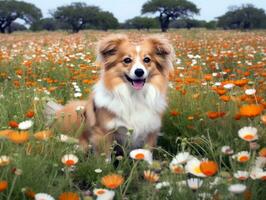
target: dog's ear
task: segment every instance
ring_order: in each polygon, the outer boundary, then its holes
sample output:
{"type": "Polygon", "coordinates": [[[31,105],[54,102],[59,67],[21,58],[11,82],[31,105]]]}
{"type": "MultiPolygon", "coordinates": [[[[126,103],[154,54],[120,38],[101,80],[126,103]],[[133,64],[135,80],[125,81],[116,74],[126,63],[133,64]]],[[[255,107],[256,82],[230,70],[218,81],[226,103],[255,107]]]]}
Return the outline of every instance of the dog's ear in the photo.
{"type": "Polygon", "coordinates": [[[154,52],[154,53],[158,59],[159,64],[167,65],[163,67],[165,68],[169,71],[173,69],[173,63],[175,59],[175,54],[174,49],[167,39],[161,36],[151,36],[147,38],[147,40],[151,45],[154,52]]]}
{"type": "Polygon", "coordinates": [[[98,43],[97,54],[97,59],[96,61],[100,63],[105,63],[107,59],[111,56],[115,55],[117,53],[119,46],[120,45],[128,39],[126,35],[118,34],[112,34],[102,40],[98,43]]]}

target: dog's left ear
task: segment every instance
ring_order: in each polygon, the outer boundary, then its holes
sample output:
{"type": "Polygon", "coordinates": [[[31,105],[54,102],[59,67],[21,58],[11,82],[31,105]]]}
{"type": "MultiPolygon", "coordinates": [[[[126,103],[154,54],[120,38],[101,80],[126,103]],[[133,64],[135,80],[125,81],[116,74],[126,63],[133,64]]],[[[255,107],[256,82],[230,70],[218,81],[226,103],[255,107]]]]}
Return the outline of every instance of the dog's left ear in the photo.
{"type": "Polygon", "coordinates": [[[147,40],[152,46],[152,47],[154,50],[155,56],[156,54],[158,58],[159,57],[158,61],[163,64],[167,66],[166,67],[169,71],[173,70],[173,63],[175,59],[175,53],[174,49],[167,39],[161,36],[151,36],[147,38],[147,40]]]}

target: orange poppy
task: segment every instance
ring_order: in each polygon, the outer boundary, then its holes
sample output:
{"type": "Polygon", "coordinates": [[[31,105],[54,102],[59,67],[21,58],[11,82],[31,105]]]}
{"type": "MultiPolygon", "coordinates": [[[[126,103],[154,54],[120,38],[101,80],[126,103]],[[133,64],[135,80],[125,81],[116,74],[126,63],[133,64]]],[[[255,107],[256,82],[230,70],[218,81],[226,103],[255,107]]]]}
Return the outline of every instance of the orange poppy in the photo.
{"type": "Polygon", "coordinates": [[[261,120],[266,126],[266,115],[262,115],[264,116],[261,116],[261,120]]]}
{"type": "Polygon", "coordinates": [[[121,185],[123,184],[124,180],[124,179],[121,175],[115,174],[111,174],[106,176],[105,176],[101,179],[101,183],[106,187],[111,189],[115,189],[121,185]]]}
{"type": "Polygon", "coordinates": [[[209,111],[207,114],[208,118],[213,119],[220,118],[218,117],[222,117],[227,113],[223,112],[217,112],[209,111]]]}
{"type": "Polygon", "coordinates": [[[51,137],[53,133],[51,132],[53,131],[47,130],[43,130],[45,131],[40,131],[34,134],[34,137],[38,140],[46,140],[51,137]]]}
{"type": "Polygon", "coordinates": [[[34,116],[34,112],[32,111],[28,111],[25,115],[26,117],[31,118],[34,116]]]}
{"type": "Polygon", "coordinates": [[[250,105],[244,105],[241,107],[240,108],[239,114],[242,116],[247,117],[255,117],[259,115],[263,111],[263,107],[260,105],[252,104],[248,104],[250,105]]]}
{"type": "Polygon", "coordinates": [[[8,139],[14,143],[19,144],[21,144],[28,141],[29,139],[29,133],[26,131],[13,131],[15,132],[11,132],[8,136],[8,139]]]}
{"type": "Polygon", "coordinates": [[[170,114],[172,116],[176,116],[180,115],[180,113],[174,110],[175,111],[171,111],[170,114]]]}
{"type": "Polygon", "coordinates": [[[200,164],[200,170],[203,171],[201,172],[207,176],[212,176],[217,173],[218,169],[218,166],[216,162],[212,161],[202,161],[200,164]]]}
{"type": "Polygon", "coordinates": [[[0,181],[0,192],[1,192],[7,189],[8,185],[8,182],[6,181],[0,181]]]}
{"type": "Polygon", "coordinates": [[[224,101],[225,102],[231,101],[230,100],[230,96],[223,95],[219,97],[221,98],[220,99],[224,101]]]}
{"type": "Polygon", "coordinates": [[[144,171],[144,179],[148,181],[149,182],[154,183],[158,181],[159,180],[159,176],[155,173],[153,171],[147,170],[148,171],[144,171]]]}
{"type": "Polygon", "coordinates": [[[266,158],[266,147],[262,148],[259,152],[259,156],[264,157],[266,158]]]}
{"type": "Polygon", "coordinates": [[[240,80],[236,80],[235,79],[234,84],[240,87],[242,87],[248,83],[250,81],[246,79],[242,79],[240,80]]]}
{"type": "Polygon", "coordinates": [[[79,200],[80,199],[78,194],[73,192],[65,192],[61,194],[60,195],[58,199],[61,200],[79,200]]]}
{"type": "Polygon", "coordinates": [[[17,128],[19,124],[15,121],[11,120],[13,121],[9,121],[9,126],[12,128],[17,128]]]}
{"type": "Polygon", "coordinates": [[[5,130],[0,131],[0,137],[8,137],[9,134],[15,130],[11,130],[7,129],[5,130]]]}

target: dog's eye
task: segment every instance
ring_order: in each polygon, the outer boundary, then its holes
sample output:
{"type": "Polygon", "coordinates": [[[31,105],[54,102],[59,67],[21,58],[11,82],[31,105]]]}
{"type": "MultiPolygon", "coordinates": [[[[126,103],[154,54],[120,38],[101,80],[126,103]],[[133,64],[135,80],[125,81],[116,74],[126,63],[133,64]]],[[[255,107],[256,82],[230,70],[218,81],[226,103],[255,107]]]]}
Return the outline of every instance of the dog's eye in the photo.
{"type": "Polygon", "coordinates": [[[146,57],[142,60],[146,63],[148,63],[152,60],[148,57],[146,57]]]}
{"type": "Polygon", "coordinates": [[[132,61],[132,59],[128,57],[124,59],[123,62],[127,64],[131,63],[132,61]]]}

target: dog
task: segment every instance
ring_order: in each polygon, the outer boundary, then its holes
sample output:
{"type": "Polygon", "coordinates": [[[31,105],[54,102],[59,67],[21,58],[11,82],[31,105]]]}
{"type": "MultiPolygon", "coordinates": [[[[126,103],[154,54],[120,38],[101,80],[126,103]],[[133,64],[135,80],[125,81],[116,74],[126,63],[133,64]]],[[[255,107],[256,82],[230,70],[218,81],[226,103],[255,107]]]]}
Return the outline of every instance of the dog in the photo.
{"type": "Polygon", "coordinates": [[[98,153],[104,153],[109,154],[110,148],[114,140],[122,144],[129,140],[131,149],[139,148],[145,146],[149,148],[156,146],[158,136],[160,132],[162,116],[167,107],[168,76],[173,67],[173,63],[175,56],[173,48],[165,38],[158,36],[149,36],[138,42],[133,42],[125,35],[111,35],[100,41],[97,50],[97,61],[102,67],[101,75],[99,81],[95,84],[91,93],[86,101],[73,101],[63,106],[51,102],[46,115],[54,114],[56,119],[55,125],[60,126],[61,132],[68,132],[80,130],[79,142],[86,149],[88,143],[92,144],[94,150],[98,153]],[[83,107],[83,112],[77,112],[76,107],[83,107]],[[128,130],[132,130],[129,137],[128,130]]]}

